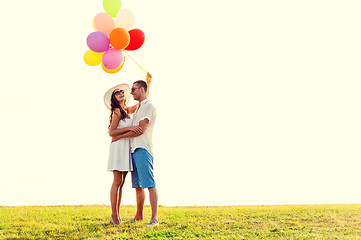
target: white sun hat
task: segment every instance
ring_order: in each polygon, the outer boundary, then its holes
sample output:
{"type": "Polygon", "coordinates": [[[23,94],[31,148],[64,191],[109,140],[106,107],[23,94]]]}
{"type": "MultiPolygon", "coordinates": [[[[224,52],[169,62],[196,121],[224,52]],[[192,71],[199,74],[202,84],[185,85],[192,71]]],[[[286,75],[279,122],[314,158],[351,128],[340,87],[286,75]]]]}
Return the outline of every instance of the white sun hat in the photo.
{"type": "Polygon", "coordinates": [[[111,109],[111,97],[113,92],[117,89],[122,90],[124,91],[124,95],[126,99],[126,102],[125,102],[127,105],[130,99],[130,88],[128,84],[124,83],[117,85],[111,88],[105,93],[104,98],[104,102],[106,106],[110,111],[111,109]]]}

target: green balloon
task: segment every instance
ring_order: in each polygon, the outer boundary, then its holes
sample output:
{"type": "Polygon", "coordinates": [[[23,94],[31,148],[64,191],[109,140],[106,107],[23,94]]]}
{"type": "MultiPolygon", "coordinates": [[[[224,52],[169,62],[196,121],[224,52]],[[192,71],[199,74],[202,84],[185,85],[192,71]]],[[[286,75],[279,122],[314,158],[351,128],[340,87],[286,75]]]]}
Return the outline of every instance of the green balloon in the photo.
{"type": "Polygon", "coordinates": [[[103,7],[106,12],[113,17],[115,17],[118,12],[121,8],[121,0],[103,0],[103,7]]]}

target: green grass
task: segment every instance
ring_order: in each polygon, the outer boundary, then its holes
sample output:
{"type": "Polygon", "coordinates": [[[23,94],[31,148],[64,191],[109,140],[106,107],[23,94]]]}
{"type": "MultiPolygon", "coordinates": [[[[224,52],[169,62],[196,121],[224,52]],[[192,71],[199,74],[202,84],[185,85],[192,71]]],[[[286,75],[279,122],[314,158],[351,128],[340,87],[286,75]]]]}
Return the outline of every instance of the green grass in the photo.
{"type": "MultiPolygon", "coordinates": [[[[109,224],[110,206],[94,205],[96,206],[61,206],[45,207],[41,206],[19,207],[0,207],[0,239],[238,239],[361,239],[361,205],[316,205],[286,206],[240,206],[218,207],[166,207],[160,206],[159,211],[160,225],[151,229],[144,227],[150,219],[150,207],[145,207],[145,222],[127,223],[117,226],[109,224]]],[[[121,211],[121,217],[125,220],[134,216],[136,206],[122,206],[121,211]]]]}

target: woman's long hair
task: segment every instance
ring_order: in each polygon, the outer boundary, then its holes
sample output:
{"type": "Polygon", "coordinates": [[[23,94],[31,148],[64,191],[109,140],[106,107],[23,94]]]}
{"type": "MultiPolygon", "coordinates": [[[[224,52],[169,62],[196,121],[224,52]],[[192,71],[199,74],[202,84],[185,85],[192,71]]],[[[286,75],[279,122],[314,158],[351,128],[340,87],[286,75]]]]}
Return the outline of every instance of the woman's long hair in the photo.
{"type": "MultiPolygon", "coordinates": [[[[109,119],[110,119],[108,128],[110,128],[110,127],[112,120],[112,116],[115,109],[118,108],[120,109],[120,115],[121,113],[120,120],[126,119],[124,118],[129,118],[129,116],[125,110],[120,106],[120,104],[116,98],[114,92],[115,94],[115,90],[112,94],[111,99],[111,114],[109,119]]],[[[126,107],[126,100],[125,98],[124,103],[125,109],[126,107]]]]}

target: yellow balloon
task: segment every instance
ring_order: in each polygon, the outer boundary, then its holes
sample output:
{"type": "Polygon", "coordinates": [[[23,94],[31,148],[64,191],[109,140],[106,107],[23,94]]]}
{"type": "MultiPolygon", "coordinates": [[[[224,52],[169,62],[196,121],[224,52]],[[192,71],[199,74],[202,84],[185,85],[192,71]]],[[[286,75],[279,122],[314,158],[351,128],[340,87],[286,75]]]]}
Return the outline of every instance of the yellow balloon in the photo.
{"type": "Polygon", "coordinates": [[[124,59],[123,61],[120,67],[119,67],[115,69],[107,69],[102,63],[102,67],[105,72],[112,74],[119,72],[122,68],[125,62],[124,59]]]}
{"type": "Polygon", "coordinates": [[[95,66],[100,64],[102,61],[102,59],[104,52],[98,53],[99,52],[94,52],[91,50],[87,50],[84,54],[83,58],[85,63],[91,66],[95,66]]]}
{"type": "Polygon", "coordinates": [[[98,30],[96,29],[95,26],[94,22],[95,16],[92,21],[92,26],[95,32],[96,31],[98,30]]]}

